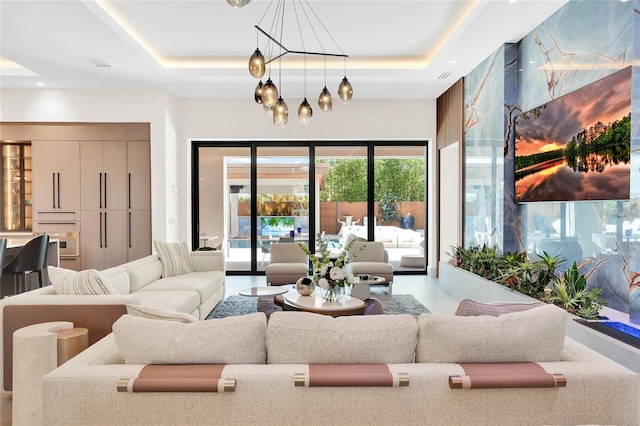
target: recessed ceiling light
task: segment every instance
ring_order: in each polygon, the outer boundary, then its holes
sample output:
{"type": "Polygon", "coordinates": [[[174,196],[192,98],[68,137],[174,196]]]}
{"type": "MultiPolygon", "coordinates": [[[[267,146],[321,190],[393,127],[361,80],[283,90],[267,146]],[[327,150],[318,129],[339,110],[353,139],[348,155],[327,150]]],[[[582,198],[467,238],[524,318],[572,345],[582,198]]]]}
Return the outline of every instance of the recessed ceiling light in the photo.
{"type": "Polygon", "coordinates": [[[37,82],[36,85],[39,86],[44,86],[44,83],[41,82],[37,82]]]}
{"type": "Polygon", "coordinates": [[[453,64],[457,62],[456,60],[451,60],[450,62],[453,64]]]}
{"type": "Polygon", "coordinates": [[[529,63],[531,64],[535,63],[535,60],[530,60],[529,63]]]}

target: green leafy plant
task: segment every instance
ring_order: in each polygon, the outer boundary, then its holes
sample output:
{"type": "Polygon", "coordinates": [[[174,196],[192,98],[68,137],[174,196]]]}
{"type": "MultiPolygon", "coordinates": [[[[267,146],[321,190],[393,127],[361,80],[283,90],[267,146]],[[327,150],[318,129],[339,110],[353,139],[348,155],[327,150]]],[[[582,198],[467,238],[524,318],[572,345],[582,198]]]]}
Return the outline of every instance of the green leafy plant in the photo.
{"type": "Polygon", "coordinates": [[[597,319],[601,308],[605,305],[605,301],[601,299],[602,290],[598,288],[594,288],[588,291],[586,277],[578,272],[578,267],[575,260],[569,269],[560,277],[556,277],[553,281],[553,286],[549,295],[543,298],[546,302],[554,304],[563,308],[569,312],[586,319],[597,319]]]}
{"type": "Polygon", "coordinates": [[[485,244],[481,247],[474,247],[466,248],[462,246],[452,247],[452,264],[480,276],[499,283],[514,290],[549,303],[553,303],[576,315],[588,319],[598,318],[599,310],[605,305],[605,301],[601,299],[602,290],[597,288],[586,291],[586,277],[579,273],[575,260],[568,271],[560,277],[556,276],[556,269],[566,260],[559,255],[553,256],[546,252],[541,255],[536,255],[539,259],[532,262],[524,252],[498,254],[496,247],[490,247],[485,244]]]}

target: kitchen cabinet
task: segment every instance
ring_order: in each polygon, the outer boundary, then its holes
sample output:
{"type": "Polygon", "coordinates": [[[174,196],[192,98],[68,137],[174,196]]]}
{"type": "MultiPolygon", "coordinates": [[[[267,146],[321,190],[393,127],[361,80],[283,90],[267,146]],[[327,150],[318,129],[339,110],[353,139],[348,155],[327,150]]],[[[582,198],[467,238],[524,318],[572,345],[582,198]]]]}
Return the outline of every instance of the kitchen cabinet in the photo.
{"type": "MultiPolygon", "coordinates": [[[[80,210],[80,153],[78,141],[51,141],[33,140],[32,145],[33,187],[33,209],[37,214],[75,212],[80,210]]],[[[46,220],[46,217],[37,217],[37,220],[46,220]]]]}
{"type": "Polygon", "coordinates": [[[27,143],[1,143],[1,154],[2,160],[0,164],[2,180],[2,192],[1,196],[2,206],[2,218],[1,227],[2,231],[32,231],[32,168],[31,145],[27,143]]]}
{"type": "Polygon", "coordinates": [[[148,141],[81,141],[80,148],[82,192],[81,197],[81,231],[82,239],[80,260],[82,269],[104,269],[151,254],[150,181],[150,154],[148,141]]]}
{"type": "Polygon", "coordinates": [[[58,141],[32,140],[33,191],[33,231],[38,233],[47,232],[79,232],[80,184],[80,170],[79,141],[58,141]]]}

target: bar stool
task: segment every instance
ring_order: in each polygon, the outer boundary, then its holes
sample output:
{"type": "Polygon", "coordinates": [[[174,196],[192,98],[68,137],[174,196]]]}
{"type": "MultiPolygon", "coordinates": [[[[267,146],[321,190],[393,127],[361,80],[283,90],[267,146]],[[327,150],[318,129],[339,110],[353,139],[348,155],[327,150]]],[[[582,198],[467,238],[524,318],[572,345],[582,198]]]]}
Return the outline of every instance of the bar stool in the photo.
{"type": "Polygon", "coordinates": [[[43,287],[42,271],[46,266],[46,260],[49,237],[46,233],[30,240],[20,251],[14,259],[7,265],[3,269],[3,273],[14,275],[14,294],[18,294],[18,290],[22,288],[25,292],[27,286],[26,275],[34,272],[38,272],[39,287],[43,287]],[[16,283],[16,276],[20,276],[19,283],[16,283]]]}
{"type": "MultiPolygon", "coordinates": [[[[5,238],[1,238],[0,241],[0,265],[4,265],[4,260],[6,249],[7,240],[5,238]]],[[[2,272],[2,268],[0,268],[0,298],[2,295],[2,287],[1,282],[2,272]]]]}

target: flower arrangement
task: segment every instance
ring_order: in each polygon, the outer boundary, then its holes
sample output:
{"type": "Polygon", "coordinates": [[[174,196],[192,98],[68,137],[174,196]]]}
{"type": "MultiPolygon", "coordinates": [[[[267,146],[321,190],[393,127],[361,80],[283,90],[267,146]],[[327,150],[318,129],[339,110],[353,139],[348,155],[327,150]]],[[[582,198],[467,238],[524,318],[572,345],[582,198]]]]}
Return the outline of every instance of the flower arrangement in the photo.
{"type": "MultiPolygon", "coordinates": [[[[299,243],[299,246],[304,253],[309,256],[313,269],[313,282],[325,290],[324,298],[329,301],[336,301],[340,299],[342,295],[340,288],[351,285],[352,274],[347,270],[347,266],[350,260],[349,253],[356,240],[354,239],[349,240],[336,257],[330,257],[329,242],[318,233],[317,239],[318,243],[318,251],[312,254],[306,245],[299,243]]],[[[360,251],[364,249],[367,245],[362,245],[360,251]]]]}

